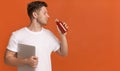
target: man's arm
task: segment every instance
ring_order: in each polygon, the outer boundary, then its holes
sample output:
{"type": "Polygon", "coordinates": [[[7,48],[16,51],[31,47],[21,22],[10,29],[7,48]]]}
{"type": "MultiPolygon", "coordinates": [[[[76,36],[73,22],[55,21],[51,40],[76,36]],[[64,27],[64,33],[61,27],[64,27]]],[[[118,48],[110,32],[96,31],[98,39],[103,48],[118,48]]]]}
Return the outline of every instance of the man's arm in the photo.
{"type": "MultiPolygon", "coordinates": [[[[60,35],[60,49],[56,50],[58,51],[56,52],[62,56],[67,56],[68,54],[68,48],[67,37],[66,39],[67,32],[63,33],[62,33],[58,27],[57,25],[57,27],[58,31],[60,35]]],[[[68,29],[68,27],[66,23],[63,23],[67,29],[68,29]]]]}
{"type": "Polygon", "coordinates": [[[4,57],[5,61],[6,64],[14,66],[24,65],[27,64],[33,67],[36,67],[37,66],[38,58],[34,56],[32,56],[29,58],[25,58],[23,59],[17,58],[17,53],[9,50],[6,50],[4,57]]]}
{"type": "Polygon", "coordinates": [[[61,35],[61,38],[60,49],[57,50],[57,54],[58,53],[62,56],[67,56],[68,54],[68,45],[67,40],[65,35],[61,35]]]}

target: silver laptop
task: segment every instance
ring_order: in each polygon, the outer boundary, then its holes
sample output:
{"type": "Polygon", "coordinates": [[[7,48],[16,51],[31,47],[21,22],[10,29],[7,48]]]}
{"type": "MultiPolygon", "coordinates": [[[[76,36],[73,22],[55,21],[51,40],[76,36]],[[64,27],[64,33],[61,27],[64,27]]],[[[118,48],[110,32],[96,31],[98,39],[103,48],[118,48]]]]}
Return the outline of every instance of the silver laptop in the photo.
{"type": "MultiPolygon", "coordinates": [[[[22,44],[18,44],[18,56],[17,54],[18,58],[28,58],[32,56],[35,56],[35,46],[28,45],[22,44]]],[[[23,66],[18,66],[18,71],[34,71],[36,70],[28,65],[21,65],[23,66]]]]}

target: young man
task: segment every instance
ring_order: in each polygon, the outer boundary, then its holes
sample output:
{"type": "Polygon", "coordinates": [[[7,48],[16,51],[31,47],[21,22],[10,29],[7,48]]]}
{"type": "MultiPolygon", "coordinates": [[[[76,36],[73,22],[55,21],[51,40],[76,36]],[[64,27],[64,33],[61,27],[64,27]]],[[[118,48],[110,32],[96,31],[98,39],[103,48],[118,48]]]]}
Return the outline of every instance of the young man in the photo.
{"type": "Polygon", "coordinates": [[[27,12],[28,10],[28,15],[30,18],[30,25],[14,32],[12,34],[9,41],[6,52],[5,53],[5,62],[10,65],[17,66],[24,65],[26,64],[36,69],[34,70],[37,71],[51,71],[51,60],[50,56],[53,51],[58,53],[59,54],[63,56],[66,56],[68,52],[68,46],[66,37],[66,33],[62,34],[58,28],[58,31],[60,35],[61,39],[60,39],[61,41],[59,42],[52,32],[51,32],[47,29],[44,28],[44,27],[47,23],[49,16],[46,8],[47,6],[47,4],[45,2],[41,1],[34,1],[28,4],[27,12]],[[31,45],[35,46],[37,50],[37,54],[36,56],[32,56],[29,58],[25,58],[23,59],[17,58],[18,46],[19,42],[21,44],[31,45]]]}

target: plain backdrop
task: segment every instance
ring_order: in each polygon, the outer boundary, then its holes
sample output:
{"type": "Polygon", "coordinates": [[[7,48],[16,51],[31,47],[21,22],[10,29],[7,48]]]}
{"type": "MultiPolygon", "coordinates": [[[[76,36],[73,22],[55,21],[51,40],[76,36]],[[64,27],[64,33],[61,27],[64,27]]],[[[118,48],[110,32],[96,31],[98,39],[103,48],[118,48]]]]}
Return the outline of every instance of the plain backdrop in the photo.
{"type": "MultiPolygon", "coordinates": [[[[48,12],[50,16],[47,27],[45,28],[49,28],[59,39],[59,35],[57,31],[55,23],[55,19],[57,18],[65,22],[69,25],[69,29],[67,37],[68,38],[69,50],[69,55],[66,57],[62,57],[57,54],[53,53],[52,55],[52,59],[53,71],[120,71],[120,0],[45,0],[48,4],[48,12]]],[[[1,0],[0,3],[0,71],[17,71],[16,67],[10,66],[4,64],[4,53],[9,40],[10,36],[12,32],[28,25],[29,25],[29,18],[28,18],[26,9],[29,2],[34,1],[32,0],[1,0]]]]}

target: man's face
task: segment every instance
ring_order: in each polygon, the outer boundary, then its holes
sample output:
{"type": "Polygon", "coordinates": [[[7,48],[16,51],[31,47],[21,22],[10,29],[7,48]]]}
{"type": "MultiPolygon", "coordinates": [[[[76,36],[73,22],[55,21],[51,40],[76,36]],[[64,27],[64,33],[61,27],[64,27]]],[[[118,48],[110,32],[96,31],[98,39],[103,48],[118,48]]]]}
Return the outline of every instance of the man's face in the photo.
{"type": "Polygon", "coordinates": [[[36,17],[37,22],[43,25],[46,25],[49,17],[49,15],[48,15],[46,7],[42,6],[44,7],[41,7],[41,9],[37,11],[37,19],[36,17]]]}

